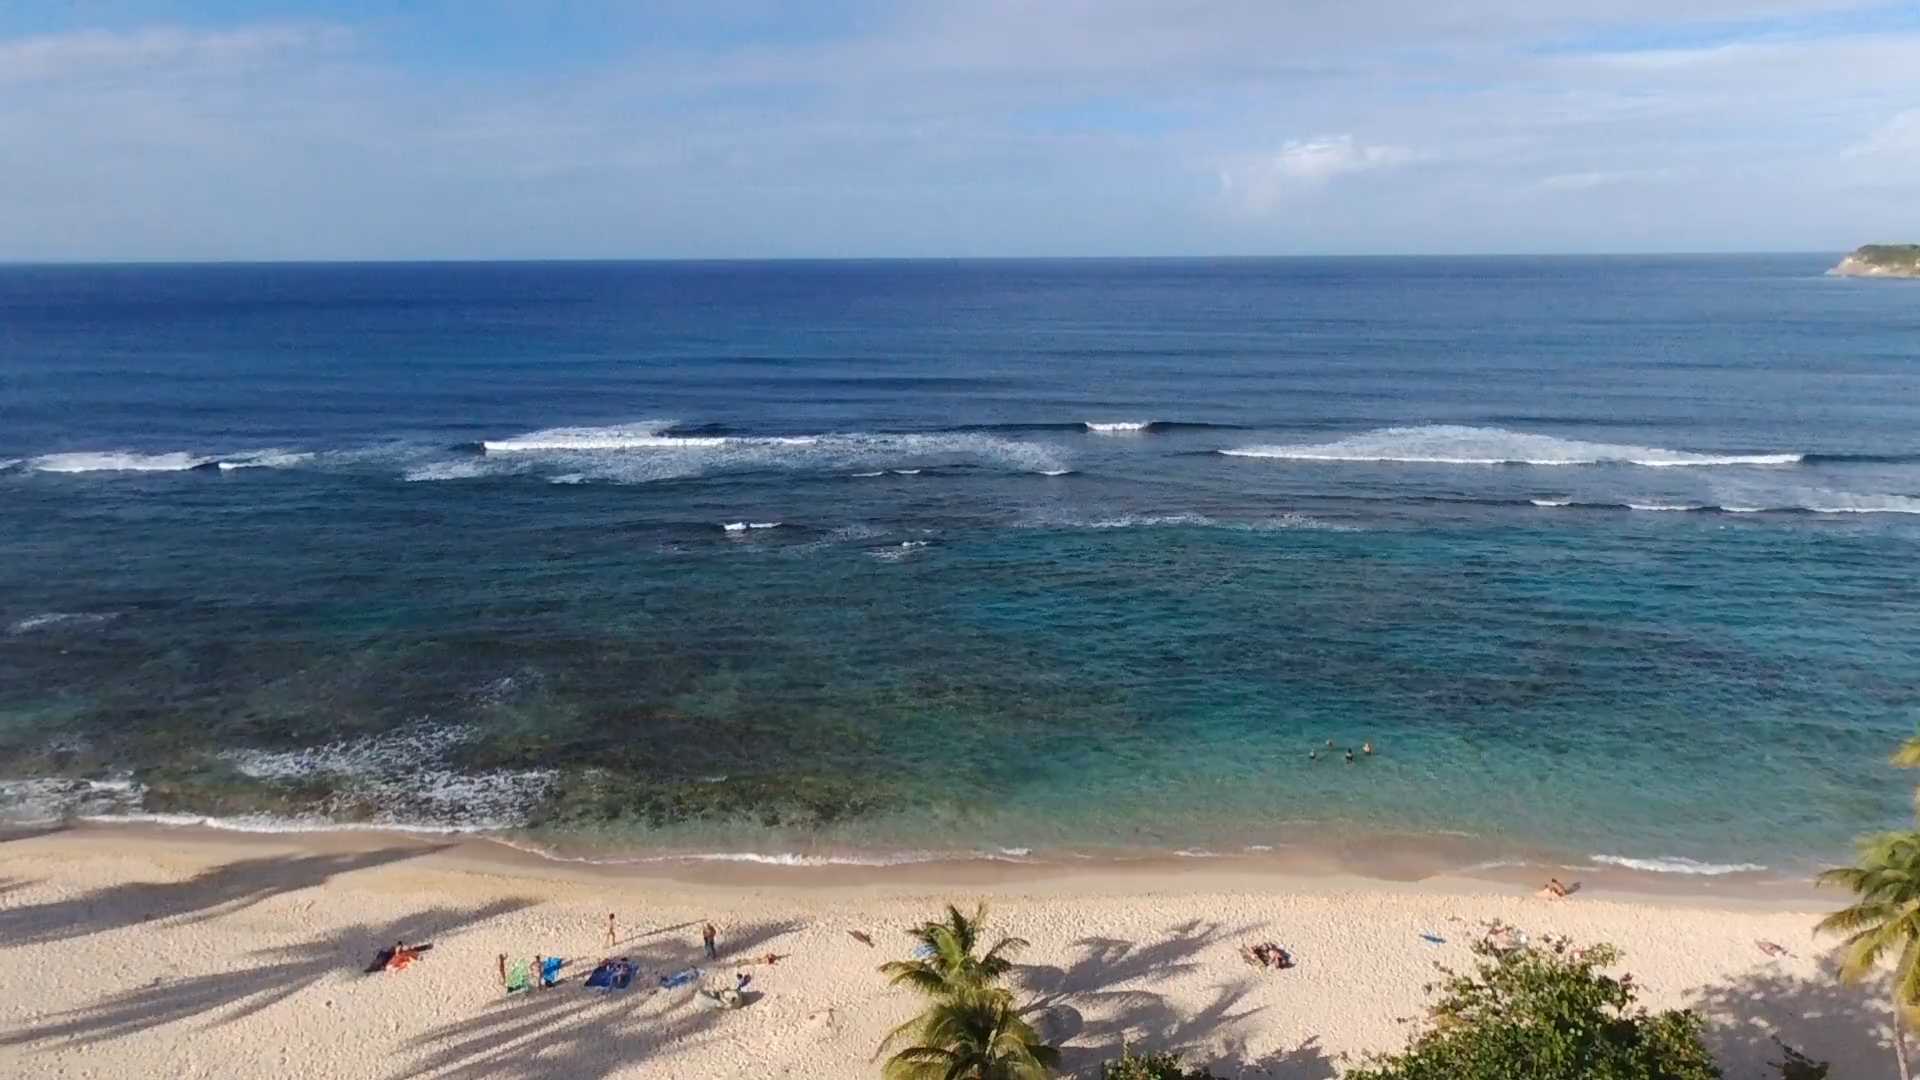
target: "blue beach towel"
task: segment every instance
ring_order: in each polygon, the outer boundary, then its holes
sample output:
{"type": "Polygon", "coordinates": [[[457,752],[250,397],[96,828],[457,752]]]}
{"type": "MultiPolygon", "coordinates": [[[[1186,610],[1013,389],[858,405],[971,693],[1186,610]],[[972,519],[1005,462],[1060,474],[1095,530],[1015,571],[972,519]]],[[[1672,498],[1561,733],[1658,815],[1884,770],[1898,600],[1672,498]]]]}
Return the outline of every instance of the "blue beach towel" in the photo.
{"type": "Polygon", "coordinates": [[[691,967],[669,975],[663,975],[658,982],[662,989],[675,989],[689,984],[699,979],[701,975],[700,969],[691,967]]]}
{"type": "Polygon", "coordinates": [[[540,980],[543,987],[552,987],[558,982],[560,972],[565,963],[564,959],[551,957],[544,960],[541,966],[540,980]]]}
{"type": "Polygon", "coordinates": [[[584,985],[591,989],[606,991],[623,990],[630,987],[636,970],[632,962],[620,961],[606,961],[597,966],[586,979],[584,985]]]}

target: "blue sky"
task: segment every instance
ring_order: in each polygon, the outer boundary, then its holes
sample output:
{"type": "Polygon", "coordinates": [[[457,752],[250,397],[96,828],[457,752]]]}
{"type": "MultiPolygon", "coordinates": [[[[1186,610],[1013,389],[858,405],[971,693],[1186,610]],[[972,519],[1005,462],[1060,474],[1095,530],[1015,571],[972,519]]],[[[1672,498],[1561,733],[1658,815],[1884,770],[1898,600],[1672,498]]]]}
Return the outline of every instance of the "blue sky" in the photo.
{"type": "Polygon", "coordinates": [[[752,0],[373,2],[0,2],[0,259],[609,258],[1840,250],[1871,240],[1920,240],[1920,3],[1842,0],[752,0]]]}

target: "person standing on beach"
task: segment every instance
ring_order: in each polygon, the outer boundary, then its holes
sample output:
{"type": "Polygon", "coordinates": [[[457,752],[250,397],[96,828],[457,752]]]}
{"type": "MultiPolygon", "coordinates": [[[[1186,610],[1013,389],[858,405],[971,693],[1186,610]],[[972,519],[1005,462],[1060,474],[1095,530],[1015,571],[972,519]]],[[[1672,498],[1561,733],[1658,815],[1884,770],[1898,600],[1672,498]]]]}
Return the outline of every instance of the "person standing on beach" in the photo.
{"type": "Polygon", "coordinates": [[[712,960],[717,960],[717,948],[716,944],[717,930],[710,921],[705,923],[703,930],[703,942],[707,959],[712,960]]]}
{"type": "Polygon", "coordinates": [[[616,918],[614,913],[609,913],[607,917],[607,927],[606,932],[607,946],[610,948],[616,945],[617,941],[616,918]]]}

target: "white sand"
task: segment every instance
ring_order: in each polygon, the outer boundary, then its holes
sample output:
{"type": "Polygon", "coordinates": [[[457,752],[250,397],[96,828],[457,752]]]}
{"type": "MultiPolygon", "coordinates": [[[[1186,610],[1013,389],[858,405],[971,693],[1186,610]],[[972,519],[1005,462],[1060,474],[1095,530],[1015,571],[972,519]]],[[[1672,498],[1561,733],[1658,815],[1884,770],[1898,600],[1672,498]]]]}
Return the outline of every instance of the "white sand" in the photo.
{"type": "Polygon", "coordinates": [[[976,872],[939,885],[928,874],[870,875],[854,885],[763,867],[747,880],[680,882],[474,855],[471,846],[436,852],[409,841],[209,838],[200,833],[85,830],[0,842],[0,1077],[618,1078],[874,1077],[877,1040],[918,1005],[874,971],[909,950],[903,929],[951,899],[967,905],[991,893],[993,930],[1031,938],[1021,982],[1065,1040],[1067,1065],[1090,1077],[1121,1045],[1184,1047],[1223,1075],[1328,1080],[1367,1052],[1402,1046],[1437,961],[1464,964],[1478,923],[1498,917],[1528,932],[1616,942],[1652,1006],[1701,1006],[1713,1019],[1715,1044],[1733,1080],[1768,1076],[1769,1030],[1834,1063],[1833,1080],[1893,1076],[1883,1011],[1868,993],[1837,985],[1809,932],[1815,913],[1716,897],[1637,897],[1589,888],[1565,903],[1538,901],[1523,886],[1444,879],[1408,885],[1336,877],[1294,878],[1219,872],[1012,876],[984,885],[976,872]],[[764,997],[738,1013],[703,1009],[688,991],[654,992],[659,973],[700,962],[712,986],[731,985],[735,962],[774,951],[788,959],[747,969],[764,997]],[[582,990],[577,979],[603,954],[607,911],[644,972],[634,991],[609,996],[582,990]],[[568,955],[567,985],[507,999],[497,984],[495,956],[568,955]],[[435,943],[426,960],[403,973],[360,974],[374,950],[397,939],[435,943]],[[1298,968],[1262,973],[1239,961],[1238,945],[1270,938],[1293,950],[1298,968]],[[698,922],[709,917],[721,928],[722,963],[701,963],[698,922]],[[1797,955],[1769,960],[1754,942],[1781,942],[1797,955]],[[870,932],[878,948],[857,943],[850,930],[870,932]]]}

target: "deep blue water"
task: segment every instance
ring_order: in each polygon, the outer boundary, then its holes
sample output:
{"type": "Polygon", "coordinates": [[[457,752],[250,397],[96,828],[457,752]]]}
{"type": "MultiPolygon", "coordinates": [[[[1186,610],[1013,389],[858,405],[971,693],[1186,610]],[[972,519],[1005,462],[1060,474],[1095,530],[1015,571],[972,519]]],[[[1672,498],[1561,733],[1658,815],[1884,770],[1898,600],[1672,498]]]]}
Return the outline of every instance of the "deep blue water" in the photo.
{"type": "Polygon", "coordinates": [[[626,846],[749,851],[1237,850],[1386,832],[1448,834],[1474,851],[1799,866],[1841,856],[1848,836],[1904,814],[1907,789],[1880,760],[1920,719],[1920,285],[1823,279],[1824,257],[0,268],[0,773],[12,815],[100,811],[502,827],[626,846]],[[1327,741],[1379,749],[1355,764],[1307,755],[1327,741]]]}

